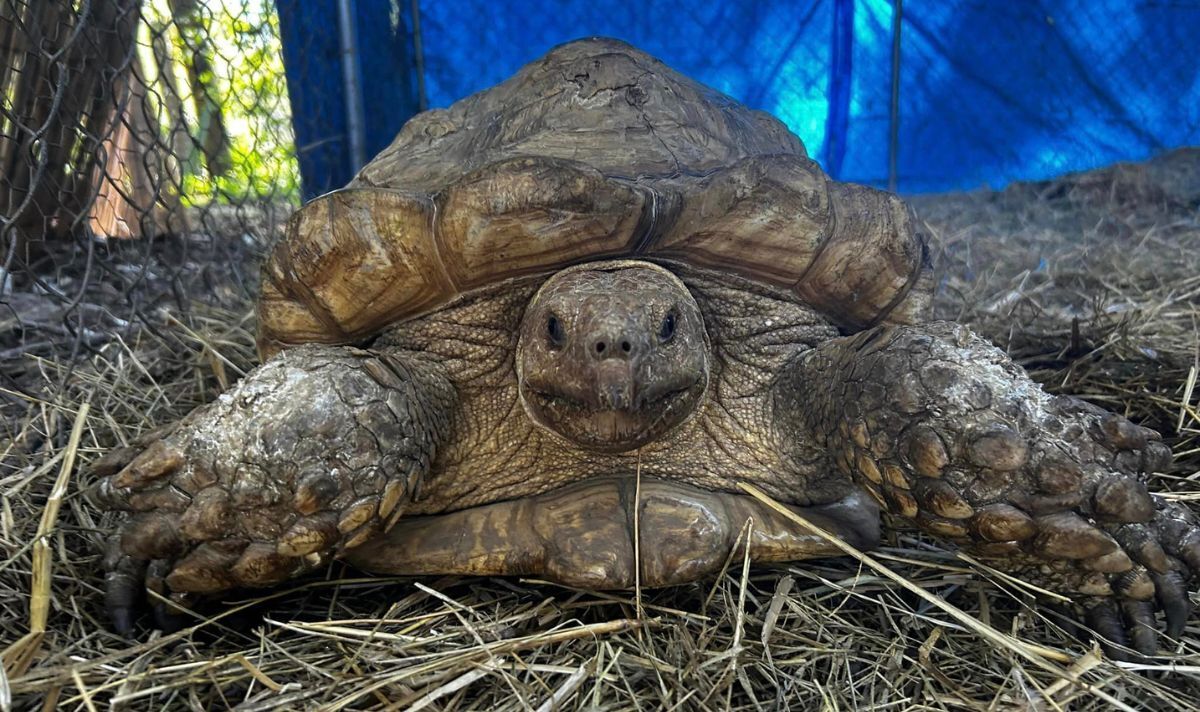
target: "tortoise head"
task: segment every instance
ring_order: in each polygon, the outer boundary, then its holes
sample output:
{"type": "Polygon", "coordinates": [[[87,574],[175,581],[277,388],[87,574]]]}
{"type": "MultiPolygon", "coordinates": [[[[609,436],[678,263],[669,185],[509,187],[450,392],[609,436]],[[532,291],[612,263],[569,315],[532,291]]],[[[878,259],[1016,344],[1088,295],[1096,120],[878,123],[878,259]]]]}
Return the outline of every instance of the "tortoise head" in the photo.
{"type": "Polygon", "coordinates": [[[626,260],[593,263],[565,269],[550,277],[532,299],[522,321],[516,360],[521,399],[533,421],[584,448],[612,452],[632,450],[661,437],[694,413],[708,386],[709,347],[700,309],[685,285],[670,271],[646,262],[626,260]]]}

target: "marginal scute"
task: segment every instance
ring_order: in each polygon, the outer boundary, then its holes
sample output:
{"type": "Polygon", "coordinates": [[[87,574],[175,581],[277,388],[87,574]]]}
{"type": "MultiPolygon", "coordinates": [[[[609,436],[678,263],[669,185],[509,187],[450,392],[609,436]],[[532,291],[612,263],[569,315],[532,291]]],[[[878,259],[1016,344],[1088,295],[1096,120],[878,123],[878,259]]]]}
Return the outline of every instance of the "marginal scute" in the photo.
{"type": "Polygon", "coordinates": [[[463,178],[439,196],[436,233],[445,268],[459,289],[468,289],[522,274],[545,272],[579,261],[632,254],[646,195],[626,184],[608,178],[584,163],[544,157],[523,157],[499,162],[463,178]]]}
{"type": "Polygon", "coordinates": [[[445,302],[457,292],[447,277],[433,237],[433,204],[428,198],[394,190],[340,190],[311,201],[290,220],[284,237],[272,250],[264,267],[263,286],[258,305],[260,349],[264,341],[292,344],[311,342],[348,343],[367,337],[392,321],[397,313],[419,314],[445,302]]]}
{"type": "Polygon", "coordinates": [[[821,309],[843,325],[860,328],[874,324],[891,314],[915,284],[930,260],[921,238],[903,239],[898,237],[919,235],[912,212],[895,196],[863,186],[831,182],[829,186],[831,203],[834,209],[834,232],[799,282],[797,291],[809,303],[821,309]]]}
{"type": "Polygon", "coordinates": [[[830,180],[781,123],[694,82],[632,47],[609,40],[587,40],[558,48],[503,83],[443,110],[415,117],[348,187],[316,199],[295,214],[265,263],[258,312],[260,357],[266,358],[289,346],[312,342],[346,344],[364,341],[392,324],[426,314],[466,292],[522,275],[548,274],[570,264],[609,258],[636,257],[735,273],[791,292],[851,332],[882,322],[912,323],[922,318],[933,287],[927,238],[913,215],[895,195],[830,180]]]}
{"type": "Polygon", "coordinates": [[[827,179],[817,164],[801,155],[782,155],[755,157],[717,172],[694,185],[686,185],[682,206],[673,226],[653,247],[654,254],[711,268],[748,272],[769,283],[790,288],[801,280],[829,239],[833,221],[827,179]]]}

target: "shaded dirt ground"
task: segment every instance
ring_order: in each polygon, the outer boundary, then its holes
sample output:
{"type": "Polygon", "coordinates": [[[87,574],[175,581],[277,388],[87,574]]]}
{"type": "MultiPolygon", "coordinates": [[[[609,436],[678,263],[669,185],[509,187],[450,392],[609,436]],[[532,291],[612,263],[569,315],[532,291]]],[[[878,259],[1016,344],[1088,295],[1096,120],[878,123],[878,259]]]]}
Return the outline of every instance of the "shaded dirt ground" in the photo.
{"type": "MultiPolygon", "coordinates": [[[[876,562],[969,616],[970,624],[862,562],[848,558],[771,568],[744,568],[739,560],[719,579],[636,596],[582,591],[512,579],[370,579],[342,566],[259,597],[234,597],[187,631],[130,642],[109,634],[102,621],[98,541],[115,523],[85,502],[86,462],[213,397],[253,365],[252,293],[258,249],[278,231],[277,214],[217,218],[200,234],[152,243],[66,248],[48,257],[45,284],[17,286],[0,304],[0,634],[6,673],[0,681],[0,710],[49,708],[206,709],[828,709],[885,706],[894,709],[1195,709],[1200,703],[1200,616],[1195,615],[1180,645],[1152,665],[1114,665],[1065,633],[1025,591],[909,530],[892,531],[876,562]],[[987,638],[984,627],[1012,637],[987,638]]],[[[1001,345],[1051,390],[1081,396],[1162,431],[1177,456],[1172,471],[1157,476],[1152,487],[1200,507],[1200,392],[1193,392],[1200,347],[1200,151],[1192,148],[1157,159],[999,191],[921,197],[913,200],[941,245],[937,316],[964,321],[1001,345]]]]}

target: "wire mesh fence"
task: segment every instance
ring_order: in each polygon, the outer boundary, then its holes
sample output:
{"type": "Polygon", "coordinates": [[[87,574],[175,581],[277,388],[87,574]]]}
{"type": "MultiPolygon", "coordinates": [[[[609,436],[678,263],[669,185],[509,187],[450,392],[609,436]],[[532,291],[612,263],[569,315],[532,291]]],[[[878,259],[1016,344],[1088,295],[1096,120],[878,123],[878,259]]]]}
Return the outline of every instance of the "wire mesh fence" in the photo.
{"type": "Polygon", "coordinates": [[[0,238],[0,356],[5,424],[15,429],[31,404],[69,379],[45,378],[38,359],[58,356],[71,363],[113,340],[145,327],[170,340],[163,304],[187,314],[193,301],[229,302],[229,285],[246,294],[252,289],[254,255],[299,202],[299,178],[275,7],[271,0],[0,0],[0,238]]]}

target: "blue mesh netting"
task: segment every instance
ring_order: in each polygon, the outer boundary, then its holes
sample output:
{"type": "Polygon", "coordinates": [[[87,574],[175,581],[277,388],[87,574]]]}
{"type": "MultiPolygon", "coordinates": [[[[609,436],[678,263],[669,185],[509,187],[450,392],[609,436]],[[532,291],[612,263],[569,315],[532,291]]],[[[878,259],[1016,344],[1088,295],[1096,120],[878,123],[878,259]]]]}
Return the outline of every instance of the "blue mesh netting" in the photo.
{"type": "MultiPolygon", "coordinates": [[[[1200,143],[1200,62],[1194,46],[1200,34],[1200,1],[1026,0],[1019,2],[949,0],[911,3],[904,9],[899,90],[898,186],[910,192],[1002,185],[1014,179],[1037,179],[1117,161],[1144,158],[1166,148],[1200,143]]],[[[887,183],[893,11],[890,0],[802,0],[795,2],[697,0],[636,3],[616,0],[488,1],[426,2],[420,2],[425,84],[430,107],[439,107],[502,80],[556,44],[586,35],[610,35],[639,46],[679,70],[750,105],[774,113],[804,140],[811,154],[838,178],[880,185],[887,183]]]]}

